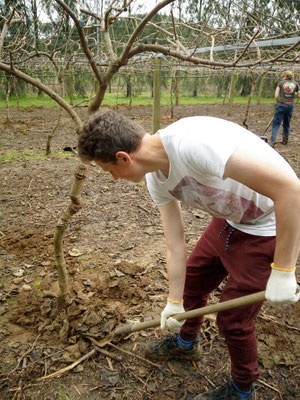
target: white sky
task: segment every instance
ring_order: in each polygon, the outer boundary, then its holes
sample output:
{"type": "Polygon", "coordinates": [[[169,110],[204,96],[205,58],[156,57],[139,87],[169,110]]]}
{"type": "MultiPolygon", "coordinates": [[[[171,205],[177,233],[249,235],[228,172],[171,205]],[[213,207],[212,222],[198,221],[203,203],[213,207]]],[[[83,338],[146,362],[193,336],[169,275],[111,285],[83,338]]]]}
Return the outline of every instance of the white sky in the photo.
{"type": "MultiPolygon", "coordinates": [[[[148,12],[152,10],[157,4],[161,2],[161,0],[137,0],[132,3],[132,13],[136,13],[134,12],[139,8],[136,6],[141,6],[140,12],[148,12]]],[[[161,8],[160,13],[169,14],[170,14],[171,6],[171,4],[173,4],[174,10],[174,14],[176,17],[177,11],[175,6],[177,2],[175,0],[174,2],[166,6],[162,9],[161,8]]]]}
{"type": "MultiPolygon", "coordinates": [[[[148,12],[152,10],[161,0],[136,0],[131,4],[132,13],[134,13],[138,11],[143,13],[144,12],[148,12]],[[142,8],[138,9],[139,5],[142,8]]],[[[47,15],[42,11],[40,11],[39,16],[39,17],[43,22],[48,20],[47,15]]],[[[163,9],[159,12],[161,12],[165,14],[169,14],[171,9],[170,5],[163,7],[163,9]]],[[[91,5],[95,6],[93,7],[92,7],[94,12],[96,12],[97,5],[97,0],[94,0],[94,4],[92,0],[91,1],[91,5]]],[[[100,12],[101,6],[101,0],[98,0],[98,6],[100,12]]],[[[176,16],[176,9],[175,7],[174,13],[176,16]]],[[[177,2],[175,1],[172,3],[174,4],[177,2]]]]}
{"type": "Polygon", "coordinates": [[[142,6],[142,10],[146,12],[148,12],[154,8],[159,2],[159,0],[135,0],[137,1],[133,2],[132,10],[135,11],[136,9],[135,5],[139,5],[142,6]]]}
{"type": "MultiPolygon", "coordinates": [[[[131,3],[131,7],[132,13],[135,13],[138,9],[138,7],[142,7],[140,9],[141,12],[148,12],[153,9],[156,5],[162,1],[163,0],[135,0],[131,3]]],[[[90,3],[95,12],[98,7],[99,12],[101,9],[102,4],[108,4],[112,1],[96,0],[90,0],[90,3]]],[[[170,5],[163,7],[164,13],[171,11],[170,10],[170,5]]],[[[172,2],[176,4],[176,1],[172,2]]],[[[121,2],[116,3],[119,5],[120,3],[121,2]]],[[[104,11],[106,7],[104,5],[104,11]]]]}
{"type": "MultiPolygon", "coordinates": [[[[131,6],[132,12],[133,13],[138,10],[138,6],[142,7],[140,8],[141,12],[148,12],[152,10],[157,4],[161,2],[161,0],[136,0],[135,2],[134,0],[131,6]]],[[[169,5],[167,6],[165,6],[161,11],[164,13],[168,13],[170,12],[171,6],[169,5]]],[[[175,1],[174,1],[173,4],[177,2],[175,1]]]]}

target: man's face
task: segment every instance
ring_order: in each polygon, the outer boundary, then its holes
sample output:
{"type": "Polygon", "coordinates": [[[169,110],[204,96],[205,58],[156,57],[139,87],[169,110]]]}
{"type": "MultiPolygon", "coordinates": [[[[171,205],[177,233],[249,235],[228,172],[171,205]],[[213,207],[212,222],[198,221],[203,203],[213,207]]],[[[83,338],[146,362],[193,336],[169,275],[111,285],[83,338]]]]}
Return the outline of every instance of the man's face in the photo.
{"type": "Polygon", "coordinates": [[[116,163],[110,162],[94,161],[98,166],[102,168],[103,171],[110,172],[114,180],[123,179],[134,182],[139,182],[144,178],[144,173],[140,172],[138,167],[137,167],[135,162],[130,161],[125,158],[117,158],[116,163]]]}

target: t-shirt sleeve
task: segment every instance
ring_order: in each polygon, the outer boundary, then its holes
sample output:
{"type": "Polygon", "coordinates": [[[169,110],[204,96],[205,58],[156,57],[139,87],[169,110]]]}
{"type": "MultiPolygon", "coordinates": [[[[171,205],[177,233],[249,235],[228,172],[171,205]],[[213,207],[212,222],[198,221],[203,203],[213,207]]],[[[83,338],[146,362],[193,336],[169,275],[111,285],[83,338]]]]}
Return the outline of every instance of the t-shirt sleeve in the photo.
{"type": "Polygon", "coordinates": [[[154,175],[154,173],[150,173],[146,174],[146,182],[148,190],[152,199],[156,206],[160,206],[165,205],[169,203],[174,200],[174,197],[169,193],[164,192],[158,182],[154,175]]]}

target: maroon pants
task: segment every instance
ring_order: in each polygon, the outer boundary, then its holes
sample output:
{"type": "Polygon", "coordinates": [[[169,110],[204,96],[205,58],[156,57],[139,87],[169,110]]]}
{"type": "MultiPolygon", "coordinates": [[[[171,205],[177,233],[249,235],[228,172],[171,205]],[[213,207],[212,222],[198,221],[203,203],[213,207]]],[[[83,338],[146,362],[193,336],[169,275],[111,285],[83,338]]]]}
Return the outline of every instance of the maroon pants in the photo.
{"type": "MultiPolygon", "coordinates": [[[[273,260],[275,245],[275,236],[268,237],[249,235],[231,227],[222,219],[213,218],[210,224],[205,231],[187,261],[187,270],[184,294],[184,305],[185,311],[205,306],[209,295],[228,275],[228,279],[222,293],[220,301],[224,301],[264,290],[271,271],[270,264],[273,260]]],[[[231,359],[231,372],[233,380],[241,390],[247,390],[254,381],[258,378],[259,374],[257,355],[256,329],[254,320],[259,312],[262,303],[242,307],[218,313],[217,320],[218,327],[225,339],[231,359]]],[[[196,338],[204,317],[200,317],[187,320],[181,329],[180,336],[185,340],[192,340],[196,338]]]]}

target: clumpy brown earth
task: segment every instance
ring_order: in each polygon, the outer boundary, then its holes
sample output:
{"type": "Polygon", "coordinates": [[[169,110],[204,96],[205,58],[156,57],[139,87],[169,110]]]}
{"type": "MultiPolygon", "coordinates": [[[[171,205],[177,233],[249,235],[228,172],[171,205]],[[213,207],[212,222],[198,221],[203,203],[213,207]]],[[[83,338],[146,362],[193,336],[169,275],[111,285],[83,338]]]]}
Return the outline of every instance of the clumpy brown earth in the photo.
{"type": "MultiPolygon", "coordinates": [[[[0,398],[40,400],[65,399],[150,400],[189,399],[201,391],[211,390],[230,376],[230,364],[224,341],[217,333],[214,314],[207,317],[199,335],[203,356],[200,362],[164,362],[152,363],[143,358],[143,344],[163,336],[159,329],[148,329],[116,340],[102,348],[108,353],[98,352],[90,338],[102,339],[117,326],[157,318],[166,301],[167,285],[165,265],[165,246],[158,212],[151,201],[144,183],[136,184],[114,180],[95,166],[91,166],[83,190],[83,208],[71,221],[64,238],[65,253],[72,293],[72,303],[66,308],[58,300],[59,292],[53,252],[53,235],[58,218],[69,203],[69,194],[77,161],[75,154],[64,151],[64,147],[75,147],[77,139],[71,119],[65,114],[54,139],[51,156],[45,156],[46,139],[55,124],[58,114],[58,109],[31,108],[10,110],[10,121],[7,121],[5,110],[1,110],[0,163],[1,194],[0,199],[0,398]],[[61,370],[96,349],[94,353],[65,373],[61,370]],[[46,378],[58,371],[58,378],[46,378]]],[[[261,374],[257,387],[258,400],[291,400],[300,398],[299,340],[300,324],[300,302],[295,305],[274,308],[265,303],[257,320],[259,359],[261,374]]],[[[241,124],[244,118],[245,106],[235,106],[232,118],[226,117],[226,106],[201,105],[197,106],[180,106],[175,109],[175,118],[170,119],[168,107],[162,107],[162,127],[176,119],[191,115],[211,115],[230,119],[241,124]]],[[[296,104],[289,146],[278,145],[277,150],[289,161],[299,176],[300,132],[300,108],[296,104]]],[[[183,207],[188,249],[193,247],[209,221],[209,215],[183,207]]],[[[273,112],[273,105],[251,107],[249,129],[262,136],[273,112]]],[[[118,110],[141,123],[150,132],[152,124],[151,107],[133,107],[119,106],[118,110]]],[[[218,301],[220,290],[210,297],[210,304],[218,301]]],[[[87,108],[77,110],[84,120],[87,115],[87,108]]]]}

